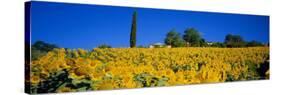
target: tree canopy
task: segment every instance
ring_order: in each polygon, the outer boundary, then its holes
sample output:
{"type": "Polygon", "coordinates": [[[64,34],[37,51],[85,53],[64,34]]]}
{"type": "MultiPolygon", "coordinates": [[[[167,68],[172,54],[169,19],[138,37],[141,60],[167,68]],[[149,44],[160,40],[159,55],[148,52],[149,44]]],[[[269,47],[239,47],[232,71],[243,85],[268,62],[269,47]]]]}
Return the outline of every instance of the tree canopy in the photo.
{"type": "Polygon", "coordinates": [[[239,35],[235,35],[229,34],[225,36],[225,43],[227,47],[244,47],[246,43],[243,38],[239,35]]]}
{"type": "Polygon", "coordinates": [[[31,59],[34,60],[35,60],[40,57],[44,55],[48,52],[54,49],[55,48],[60,48],[58,46],[54,44],[50,44],[42,41],[38,41],[34,43],[31,47],[31,59]]]}
{"type": "Polygon", "coordinates": [[[203,42],[203,41],[199,32],[200,31],[198,31],[194,28],[189,28],[184,31],[183,39],[187,42],[192,46],[200,46],[200,41],[203,42]]]}
{"type": "Polygon", "coordinates": [[[98,48],[111,48],[111,46],[106,44],[101,44],[103,45],[99,45],[98,48]]]}
{"type": "Polygon", "coordinates": [[[245,45],[248,47],[259,46],[263,46],[265,45],[260,42],[254,40],[249,42],[245,45]]]}
{"type": "Polygon", "coordinates": [[[171,31],[167,33],[165,40],[165,44],[167,45],[171,45],[173,47],[183,47],[185,44],[184,39],[183,41],[179,33],[177,32],[175,32],[177,31],[173,29],[172,31],[171,29],[171,31]]]}

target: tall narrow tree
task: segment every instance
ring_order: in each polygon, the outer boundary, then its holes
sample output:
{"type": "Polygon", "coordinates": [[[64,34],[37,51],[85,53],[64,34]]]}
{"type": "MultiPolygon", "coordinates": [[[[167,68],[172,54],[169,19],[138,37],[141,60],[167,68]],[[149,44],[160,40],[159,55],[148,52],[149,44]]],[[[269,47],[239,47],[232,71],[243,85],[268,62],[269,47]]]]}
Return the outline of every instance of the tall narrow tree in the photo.
{"type": "Polygon", "coordinates": [[[134,11],[133,16],[131,29],[130,40],[130,46],[131,48],[136,47],[136,34],[137,26],[136,24],[137,20],[136,22],[137,18],[137,13],[138,12],[134,11]]]}

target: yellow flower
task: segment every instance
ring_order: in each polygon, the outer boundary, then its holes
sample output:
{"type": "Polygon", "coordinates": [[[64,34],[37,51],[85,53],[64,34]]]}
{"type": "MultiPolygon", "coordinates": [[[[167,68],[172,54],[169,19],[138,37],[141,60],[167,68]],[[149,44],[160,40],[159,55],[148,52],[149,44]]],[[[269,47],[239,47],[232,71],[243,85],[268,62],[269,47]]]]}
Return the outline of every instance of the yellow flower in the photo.
{"type": "Polygon", "coordinates": [[[60,93],[63,92],[71,92],[75,91],[68,87],[61,87],[63,88],[59,88],[56,92],[60,93]]]}
{"type": "MultiPolygon", "coordinates": [[[[164,75],[167,80],[161,80],[160,83],[164,83],[168,85],[193,84],[201,83],[224,82],[228,79],[237,80],[244,80],[248,78],[242,76],[250,76],[249,68],[252,68],[245,63],[250,62],[257,64],[265,62],[269,56],[269,47],[234,48],[205,48],[191,47],[189,48],[155,48],[151,49],[143,48],[119,48],[101,49],[97,48],[90,52],[86,50],[80,49],[71,51],[72,57],[66,57],[66,51],[63,49],[56,49],[47,53],[46,55],[31,63],[31,70],[32,75],[30,80],[34,87],[42,80],[46,80],[51,73],[58,72],[64,69],[68,71],[70,79],[81,79],[90,78],[94,82],[92,89],[104,89],[127,88],[133,88],[144,87],[143,83],[136,81],[135,76],[138,74],[145,73],[150,76],[142,76],[145,78],[140,78],[137,80],[145,80],[147,84],[153,86],[151,82],[156,77],[159,81],[164,75]],[[89,52],[89,56],[85,56],[88,54],[89,52]]],[[[68,88],[59,88],[58,92],[76,91],[75,90],[68,88]]],[[[269,70],[265,73],[269,79],[269,70]]]]}
{"type": "Polygon", "coordinates": [[[40,77],[38,76],[31,76],[30,82],[32,83],[30,84],[38,84],[40,81],[40,77]]]}

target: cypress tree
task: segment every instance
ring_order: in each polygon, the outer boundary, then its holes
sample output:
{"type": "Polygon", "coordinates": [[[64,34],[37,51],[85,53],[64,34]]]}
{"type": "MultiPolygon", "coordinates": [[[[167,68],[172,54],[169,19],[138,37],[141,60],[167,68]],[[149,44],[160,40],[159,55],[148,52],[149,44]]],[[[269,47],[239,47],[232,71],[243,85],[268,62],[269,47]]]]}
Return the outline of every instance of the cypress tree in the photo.
{"type": "Polygon", "coordinates": [[[130,46],[131,48],[136,47],[136,30],[137,26],[136,25],[137,13],[138,12],[134,11],[133,16],[131,29],[130,40],[130,46]]]}

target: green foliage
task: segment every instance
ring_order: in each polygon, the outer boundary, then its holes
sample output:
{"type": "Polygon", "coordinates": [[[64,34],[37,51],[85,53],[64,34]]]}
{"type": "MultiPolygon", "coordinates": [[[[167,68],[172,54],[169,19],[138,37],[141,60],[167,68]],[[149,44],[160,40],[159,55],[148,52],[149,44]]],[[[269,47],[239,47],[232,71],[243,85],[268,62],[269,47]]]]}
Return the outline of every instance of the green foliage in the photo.
{"type": "Polygon", "coordinates": [[[99,45],[98,48],[111,48],[111,46],[106,44],[101,44],[103,45],[99,45]]]}
{"type": "Polygon", "coordinates": [[[233,75],[229,74],[227,74],[227,77],[226,82],[236,81],[235,80],[235,79],[233,75]]]}
{"type": "Polygon", "coordinates": [[[137,46],[137,48],[146,48],[146,47],[142,45],[138,45],[140,46],[137,46]]]}
{"type": "Polygon", "coordinates": [[[82,91],[91,90],[92,81],[88,78],[82,79],[73,79],[69,77],[69,75],[68,71],[64,69],[64,70],[54,73],[53,73],[45,80],[40,82],[39,85],[32,88],[31,87],[32,93],[52,93],[59,92],[59,90],[66,87],[68,88],[75,89],[75,91],[82,91]]]}
{"type": "Polygon", "coordinates": [[[235,35],[229,34],[225,36],[225,43],[227,47],[244,47],[246,43],[240,35],[235,35]]]}
{"type": "Polygon", "coordinates": [[[147,73],[140,73],[142,74],[137,74],[134,76],[134,80],[137,81],[142,84],[143,87],[150,87],[161,86],[165,86],[167,85],[167,81],[169,80],[167,77],[163,76],[161,78],[155,77],[147,73]]]}
{"type": "Polygon", "coordinates": [[[47,52],[38,50],[33,47],[31,49],[31,58],[32,60],[36,60],[41,57],[45,55],[46,53],[47,55],[47,52]]]}
{"type": "Polygon", "coordinates": [[[248,60],[249,61],[245,61],[245,63],[248,67],[248,72],[245,72],[240,75],[240,78],[250,80],[255,80],[259,79],[258,71],[257,71],[260,66],[259,65],[259,64],[252,62],[248,60]],[[244,74],[245,73],[247,74],[244,74]]]}
{"type": "Polygon", "coordinates": [[[199,31],[198,31],[194,28],[188,28],[190,29],[186,29],[184,32],[183,38],[186,42],[190,42],[188,43],[192,45],[191,46],[199,47],[200,46],[200,42],[201,40],[201,44],[205,44],[203,43],[204,41],[202,39],[200,34],[199,31]]]}
{"type": "Polygon", "coordinates": [[[135,10],[133,14],[132,24],[130,38],[130,46],[131,48],[136,47],[136,37],[137,23],[137,13],[135,10]]]}
{"type": "Polygon", "coordinates": [[[31,59],[34,60],[35,60],[43,56],[48,52],[54,49],[55,48],[60,48],[54,44],[52,44],[46,43],[42,41],[38,41],[34,43],[31,47],[31,59]]]}
{"type": "Polygon", "coordinates": [[[208,45],[205,40],[205,39],[202,38],[199,42],[200,47],[207,47],[208,45]]]}
{"type": "Polygon", "coordinates": [[[51,75],[47,80],[43,81],[41,81],[39,85],[37,87],[31,88],[32,91],[30,92],[35,93],[54,93],[56,90],[57,89],[65,83],[69,82],[73,81],[72,80],[68,78],[68,72],[67,74],[66,70],[62,70],[64,71],[54,73],[52,74],[51,75]]]}
{"type": "Polygon", "coordinates": [[[157,86],[167,86],[167,82],[169,79],[169,78],[162,76],[161,78],[157,78],[158,82],[157,80],[157,86]]]}
{"type": "MultiPolygon", "coordinates": [[[[239,77],[237,78],[239,79],[235,79],[233,75],[229,74],[227,74],[227,78],[226,81],[232,81],[247,80],[251,80],[266,79],[266,73],[269,69],[269,63],[266,62],[262,63],[256,63],[249,60],[247,60],[243,63],[241,64],[248,67],[246,71],[240,73],[239,77]]],[[[234,66],[234,65],[236,66],[235,64],[231,64],[234,66]]]]}
{"type": "Polygon", "coordinates": [[[186,64],[184,65],[173,64],[169,67],[174,71],[172,72],[176,72],[174,73],[179,72],[177,71],[182,70],[186,71],[191,70],[191,66],[186,64]]]}
{"type": "Polygon", "coordinates": [[[219,42],[213,42],[215,43],[211,43],[213,44],[209,46],[212,47],[221,47],[222,48],[227,46],[223,43],[219,42]]]}
{"type": "Polygon", "coordinates": [[[184,41],[180,36],[180,34],[173,29],[174,30],[172,30],[169,32],[167,34],[164,42],[165,42],[166,45],[171,45],[173,47],[181,47],[185,46],[185,42],[184,41]]]}
{"type": "Polygon", "coordinates": [[[258,42],[253,40],[253,41],[248,42],[246,45],[248,47],[252,47],[261,46],[265,46],[260,42],[258,42]]]}
{"type": "Polygon", "coordinates": [[[145,87],[149,87],[147,84],[147,79],[146,81],[147,77],[151,77],[149,74],[145,73],[140,73],[142,74],[138,74],[134,76],[134,80],[139,82],[145,87]]]}
{"type": "Polygon", "coordinates": [[[270,71],[269,73],[269,67],[270,69],[269,64],[269,56],[268,59],[262,63],[261,62],[260,66],[257,70],[258,73],[260,77],[260,79],[269,79],[270,76],[269,75],[270,71]]]}
{"type": "Polygon", "coordinates": [[[54,48],[58,48],[59,47],[54,44],[52,44],[46,43],[42,41],[38,41],[36,42],[31,46],[34,48],[41,51],[47,52],[53,50],[54,48]]]}

